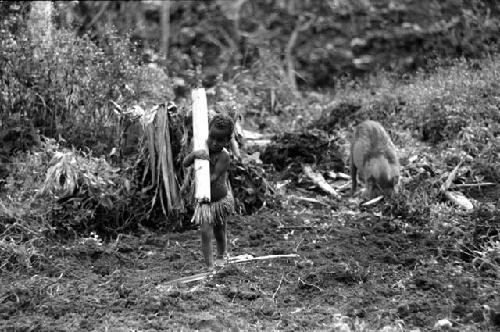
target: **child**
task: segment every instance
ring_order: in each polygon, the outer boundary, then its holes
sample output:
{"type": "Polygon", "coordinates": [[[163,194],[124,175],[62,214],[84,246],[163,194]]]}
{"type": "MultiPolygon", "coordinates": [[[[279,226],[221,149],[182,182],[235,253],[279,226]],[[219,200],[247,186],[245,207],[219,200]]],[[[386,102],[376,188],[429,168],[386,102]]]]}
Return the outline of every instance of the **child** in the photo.
{"type": "Polygon", "coordinates": [[[209,123],[209,135],[207,141],[209,153],[204,150],[193,151],[184,159],[183,164],[186,167],[192,164],[195,159],[205,159],[210,161],[210,172],[211,194],[210,211],[213,218],[212,222],[206,221],[201,224],[201,232],[202,252],[206,263],[209,268],[213,268],[212,239],[212,231],[215,237],[217,248],[217,264],[221,264],[226,254],[227,237],[226,233],[227,229],[227,217],[234,211],[234,201],[228,180],[228,170],[230,162],[229,152],[225,149],[229,144],[231,140],[234,128],[234,122],[229,116],[221,114],[216,114],[209,123]]]}

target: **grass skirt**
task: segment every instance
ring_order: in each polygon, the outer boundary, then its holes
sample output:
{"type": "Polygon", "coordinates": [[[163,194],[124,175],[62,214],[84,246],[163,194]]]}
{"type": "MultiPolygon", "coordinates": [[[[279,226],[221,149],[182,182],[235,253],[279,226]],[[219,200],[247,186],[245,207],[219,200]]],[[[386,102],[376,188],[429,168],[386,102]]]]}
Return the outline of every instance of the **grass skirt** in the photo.
{"type": "Polygon", "coordinates": [[[184,182],[181,187],[181,194],[187,205],[194,206],[195,210],[191,222],[198,224],[196,225],[208,222],[209,224],[218,225],[224,224],[228,216],[232,215],[234,212],[234,195],[228,178],[226,182],[227,188],[227,196],[217,202],[203,203],[197,203],[194,197],[194,174],[193,167],[188,167],[184,182]]]}
{"type": "Polygon", "coordinates": [[[192,218],[192,222],[196,224],[208,223],[214,225],[223,225],[226,221],[228,216],[232,215],[234,212],[234,200],[231,188],[229,186],[227,196],[216,202],[206,203],[197,203],[194,214],[192,218]]]}

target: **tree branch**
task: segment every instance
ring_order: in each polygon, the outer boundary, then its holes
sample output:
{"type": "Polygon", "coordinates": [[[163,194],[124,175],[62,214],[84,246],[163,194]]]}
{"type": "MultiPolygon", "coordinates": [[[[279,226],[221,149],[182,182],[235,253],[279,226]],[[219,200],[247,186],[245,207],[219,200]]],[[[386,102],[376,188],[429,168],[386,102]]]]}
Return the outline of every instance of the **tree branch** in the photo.
{"type": "Polygon", "coordinates": [[[170,25],[170,11],[171,1],[169,0],[164,0],[163,2],[162,0],[161,11],[161,51],[167,58],[169,49],[170,25]]]}
{"type": "Polygon", "coordinates": [[[108,7],[109,5],[109,1],[106,1],[101,4],[101,7],[98,13],[96,14],[88,25],[88,28],[92,27],[100,18],[104,13],[108,7]]]}
{"type": "Polygon", "coordinates": [[[316,19],[316,16],[313,16],[307,21],[301,24],[298,24],[294,29],[292,33],[285,49],[285,56],[287,67],[287,71],[289,83],[292,89],[294,94],[297,95],[298,93],[296,82],[296,75],[294,67],[294,61],[292,53],[294,47],[295,47],[299,33],[306,30],[310,28],[310,27],[316,19]]]}

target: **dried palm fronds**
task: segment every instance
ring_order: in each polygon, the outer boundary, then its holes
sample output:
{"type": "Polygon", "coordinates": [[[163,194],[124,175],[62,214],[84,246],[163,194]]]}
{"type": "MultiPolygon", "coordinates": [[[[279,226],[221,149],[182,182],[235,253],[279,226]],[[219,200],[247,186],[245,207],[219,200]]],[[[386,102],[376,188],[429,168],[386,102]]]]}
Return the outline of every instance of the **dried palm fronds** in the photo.
{"type": "Polygon", "coordinates": [[[56,151],[50,163],[43,186],[40,191],[40,195],[51,195],[58,199],[79,195],[95,198],[101,205],[109,207],[113,204],[109,199],[116,196],[120,190],[130,187],[130,181],[120,174],[120,169],[109,165],[104,158],[97,158],[78,154],[74,151],[56,151]]]}
{"type": "Polygon", "coordinates": [[[65,197],[72,195],[77,188],[78,180],[80,172],[76,156],[73,151],[65,152],[56,151],[50,163],[50,166],[46,174],[46,178],[40,192],[42,194],[49,194],[58,198],[65,197]]]}
{"type": "Polygon", "coordinates": [[[151,187],[155,188],[155,192],[152,203],[154,207],[159,196],[163,213],[167,215],[174,211],[184,211],[184,204],[179,192],[179,186],[175,172],[170,135],[170,119],[168,110],[176,105],[169,103],[158,105],[147,111],[143,111],[140,120],[146,136],[149,160],[148,168],[151,173],[151,187]]]}

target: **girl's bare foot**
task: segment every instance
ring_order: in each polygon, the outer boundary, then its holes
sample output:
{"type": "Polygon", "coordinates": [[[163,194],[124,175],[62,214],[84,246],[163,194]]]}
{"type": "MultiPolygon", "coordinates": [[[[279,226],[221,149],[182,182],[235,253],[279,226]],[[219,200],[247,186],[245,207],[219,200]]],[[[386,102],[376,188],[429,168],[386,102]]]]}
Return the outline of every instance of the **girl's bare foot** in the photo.
{"type": "Polygon", "coordinates": [[[215,258],[214,266],[217,267],[221,267],[225,265],[225,259],[223,258],[217,258],[216,260],[215,258]]]}

